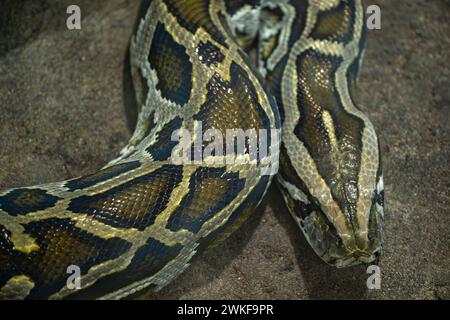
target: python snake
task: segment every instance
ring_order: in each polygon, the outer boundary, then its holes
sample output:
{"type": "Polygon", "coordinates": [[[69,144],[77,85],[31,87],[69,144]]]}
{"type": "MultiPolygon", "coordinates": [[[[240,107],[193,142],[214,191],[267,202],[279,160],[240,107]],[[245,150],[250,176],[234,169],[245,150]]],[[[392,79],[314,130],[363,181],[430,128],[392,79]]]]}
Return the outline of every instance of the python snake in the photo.
{"type": "MultiPolygon", "coordinates": [[[[316,253],[327,263],[340,267],[371,262],[379,255],[382,243],[383,201],[384,195],[379,146],[373,125],[355,104],[353,96],[364,49],[364,13],[360,0],[153,0],[143,2],[141,18],[130,46],[132,76],[139,108],[137,126],[128,144],[117,158],[96,173],[66,181],[0,191],[0,297],[26,299],[71,299],[88,298],[121,299],[145,288],[156,291],[165,286],[184,270],[199,253],[212,249],[238,228],[259,204],[271,181],[273,174],[262,174],[268,159],[279,160],[278,183],[290,212],[316,253]],[[217,154],[211,154],[213,161],[173,162],[172,154],[177,145],[172,134],[182,129],[195,134],[187,140],[188,152],[194,152],[195,142],[207,130],[225,131],[232,128],[274,131],[265,138],[268,154],[253,161],[227,162],[217,154]],[[81,288],[74,290],[66,285],[69,266],[79,266],[81,288]],[[281,127],[281,144],[277,133],[281,127]]],[[[204,140],[200,145],[200,153],[208,147],[204,140]]],[[[247,143],[243,157],[250,151],[247,143]]],[[[224,142],[217,137],[210,142],[224,142]]],[[[261,139],[256,148],[262,148],[261,139]]]]}

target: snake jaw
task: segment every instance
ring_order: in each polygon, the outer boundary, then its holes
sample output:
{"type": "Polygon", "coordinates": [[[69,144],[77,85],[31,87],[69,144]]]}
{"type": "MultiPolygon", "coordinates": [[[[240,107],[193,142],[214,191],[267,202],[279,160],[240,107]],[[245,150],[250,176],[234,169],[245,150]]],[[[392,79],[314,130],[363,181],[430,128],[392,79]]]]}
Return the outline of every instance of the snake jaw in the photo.
{"type": "MultiPolygon", "coordinates": [[[[381,188],[377,188],[372,194],[372,204],[368,213],[362,212],[355,212],[355,217],[353,221],[342,211],[334,212],[333,216],[345,218],[347,222],[347,227],[345,233],[338,232],[339,227],[337,221],[332,222],[324,212],[321,207],[320,203],[316,200],[305,190],[301,190],[285,180],[281,177],[277,177],[289,211],[303,233],[305,237],[317,255],[325,262],[338,268],[350,267],[351,266],[370,263],[376,260],[381,250],[382,244],[382,225],[383,219],[382,210],[383,206],[382,201],[382,197],[383,193],[381,188]],[[368,217],[366,225],[358,225],[357,220],[364,217],[368,217]]],[[[339,224],[342,220],[343,219],[339,219],[339,224]]]]}
{"type": "MultiPolygon", "coordinates": [[[[368,213],[360,212],[356,212],[356,217],[368,217],[367,224],[360,226],[357,224],[352,224],[353,235],[356,240],[356,242],[354,246],[347,248],[346,253],[337,259],[335,263],[331,263],[339,268],[343,267],[347,267],[360,264],[366,264],[374,262],[379,256],[381,252],[383,239],[382,234],[384,215],[383,192],[379,182],[376,190],[374,190],[372,198],[372,204],[368,213]]],[[[382,176],[379,180],[382,186],[382,176]]]]}

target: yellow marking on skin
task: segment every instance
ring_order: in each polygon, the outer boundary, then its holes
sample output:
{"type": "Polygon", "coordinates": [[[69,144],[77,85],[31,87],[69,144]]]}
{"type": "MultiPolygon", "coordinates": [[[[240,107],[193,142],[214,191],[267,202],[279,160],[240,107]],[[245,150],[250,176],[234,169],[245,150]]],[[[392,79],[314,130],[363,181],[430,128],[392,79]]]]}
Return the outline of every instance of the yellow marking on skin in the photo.
{"type": "Polygon", "coordinates": [[[331,145],[334,150],[338,150],[337,138],[336,137],[334,125],[333,120],[331,116],[328,111],[324,110],[322,114],[322,116],[323,122],[327,129],[328,136],[331,145]]]}
{"type": "Polygon", "coordinates": [[[340,0],[310,0],[311,3],[310,4],[315,7],[319,10],[323,11],[332,9],[338,6],[340,2],[340,0]]]}
{"type": "MultiPolygon", "coordinates": [[[[219,228],[226,223],[232,214],[237,209],[244,199],[246,199],[253,190],[259,181],[259,179],[255,178],[255,171],[253,175],[249,174],[249,177],[245,181],[245,185],[242,191],[231,201],[229,205],[224,208],[219,212],[204,223],[199,233],[202,236],[208,235],[219,228]]],[[[260,173],[259,172],[259,168],[255,168],[256,172],[260,173]]],[[[247,170],[250,172],[253,170],[247,170]]]]}
{"type": "Polygon", "coordinates": [[[11,239],[15,245],[14,244],[14,249],[18,251],[20,251],[26,254],[39,250],[39,247],[30,236],[27,240],[23,239],[28,237],[18,237],[12,236],[11,239]],[[17,243],[22,243],[25,242],[23,245],[17,245],[17,243]]]}
{"type": "Polygon", "coordinates": [[[157,162],[147,163],[142,165],[136,169],[125,172],[121,175],[115,176],[108,180],[97,184],[91,187],[84,190],[83,195],[90,195],[92,196],[96,195],[101,194],[116,187],[124,184],[135,179],[146,175],[152,173],[156,171],[166,164],[173,164],[169,161],[159,161],[157,162]]]}
{"type": "Polygon", "coordinates": [[[123,229],[110,226],[99,221],[94,219],[88,215],[84,215],[83,219],[76,219],[77,221],[75,227],[90,233],[100,238],[105,239],[110,239],[116,237],[127,241],[132,242],[135,237],[139,234],[139,230],[135,228],[131,228],[123,229]]]}
{"type": "Polygon", "coordinates": [[[4,226],[11,234],[10,240],[11,240],[14,246],[14,249],[22,252],[27,254],[35,251],[39,250],[39,246],[31,236],[25,233],[24,227],[17,221],[23,216],[14,217],[10,216],[5,212],[0,209],[0,224],[4,226]]]}
{"type": "Polygon", "coordinates": [[[35,285],[35,284],[28,276],[24,275],[18,275],[9,279],[4,286],[0,288],[0,300],[17,299],[22,299],[26,298],[35,285]]]}
{"type": "Polygon", "coordinates": [[[192,175],[198,167],[194,165],[185,165],[183,172],[183,178],[177,187],[175,187],[173,191],[171,197],[171,201],[167,205],[166,209],[158,215],[154,223],[165,227],[172,213],[178,208],[180,203],[186,194],[187,195],[189,193],[190,179],[192,175]]]}

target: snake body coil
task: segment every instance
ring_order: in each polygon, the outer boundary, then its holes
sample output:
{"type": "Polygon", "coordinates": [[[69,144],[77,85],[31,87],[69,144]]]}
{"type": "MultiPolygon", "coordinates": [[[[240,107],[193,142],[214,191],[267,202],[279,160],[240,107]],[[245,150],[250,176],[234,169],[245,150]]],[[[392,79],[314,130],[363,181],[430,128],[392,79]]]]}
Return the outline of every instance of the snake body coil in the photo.
{"type": "MultiPolygon", "coordinates": [[[[281,150],[278,180],[291,213],[312,246],[324,261],[339,267],[373,260],[381,247],[381,225],[383,217],[383,187],[378,142],[372,124],[355,105],[352,96],[364,44],[362,7],[359,1],[330,0],[288,1],[153,0],[143,3],[143,15],[131,44],[131,68],[140,112],[135,132],[120,156],[96,173],[67,181],[0,191],[0,297],[33,299],[122,298],[145,288],[159,290],[183,271],[199,253],[214,247],[240,226],[260,202],[271,181],[272,175],[262,173],[267,167],[267,158],[274,159],[281,150]],[[258,132],[275,132],[282,127],[281,149],[277,134],[269,134],[253,148],[267,147],[268,154],[253,161],[231,162],[215,153],[202,161],[174,162],[173,153],[177,146],[173,133],[186,131],[194,134],[187,139],[180,134],[174,136],[184,141],[189,153],[204,152],[208,147],[207,143],[196,144],[200,125],[200,138],[209,130],[223,134],[223,140],[216,137],[210,142],[229,147],[225,135],[226,129],[254,130],[258,132]],[[68,269],[74,266],[80,269],[79,290],[67,286],[68,269]],[[245,51],[258,42],[258,71],[254,68],[245,51]]],[[[252,147],[246,140],[243,155],[232,148],[236,160],[238,155],[247,159],[252,147]]]]}

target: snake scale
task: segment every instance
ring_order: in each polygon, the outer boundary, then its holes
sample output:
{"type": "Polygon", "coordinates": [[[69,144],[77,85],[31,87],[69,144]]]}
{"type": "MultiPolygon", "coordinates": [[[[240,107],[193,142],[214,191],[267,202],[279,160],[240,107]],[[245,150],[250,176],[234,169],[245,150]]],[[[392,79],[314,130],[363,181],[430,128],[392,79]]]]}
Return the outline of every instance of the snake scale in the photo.
{"type": "MultiPolygon", "coordinates": [[[[363,54],[365,37],[363,5],[357,0],[153,0],[142,3],[142,14],[130,45],[131,68],[139,109],[137,126],[128,144],[117,158],[95,173],[66,181],[0,191],[0,297],[19,299],[77,299],[88,298],[121,299],[144,289],[157,291],[177,277],[200,253],[212,249],[238,228],[259,204],[274,175],[261,173],[268,157],[279,161],[279,171],[276,178],[290,213],[315,251],[326,263],[340,267],[372,262],[381,251],[384,194],[379,145],[373,125],[355,104],[353,97],[363,54]],[[173,162],[172,153],[177,144],[172,135],[182,129],[195,133],[200,122],[203,134],[206,130],[251,129],[275,132],[266,136],[267,155],[251,161],[227,162],[214,152],[209,161],[173,162]],[[79,266],[81,288],[73,290],[67,286],[67,267],[79,266]]],[[[202,135],[195,134],[186,140],[189,153],[195,149],[193,141],[202,135]]],[[[199,148],[203,151],[209,146],[203,141],[199,148]]],[[[250,150],[246,143],[243,156],[250,150]]],[[[210,142],[224,142],[216,137],[210,142]]]]}

